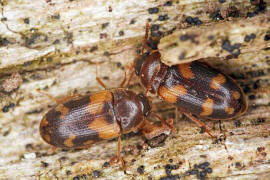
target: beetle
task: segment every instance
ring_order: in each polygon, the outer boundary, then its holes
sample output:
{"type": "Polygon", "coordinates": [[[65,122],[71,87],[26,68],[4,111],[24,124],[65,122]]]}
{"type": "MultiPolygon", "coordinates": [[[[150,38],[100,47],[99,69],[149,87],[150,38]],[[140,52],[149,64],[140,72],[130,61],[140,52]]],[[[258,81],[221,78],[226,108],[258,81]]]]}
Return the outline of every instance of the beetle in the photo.
{"type": "Polygon", "coordinates": [[[146,24],[146,31],[141,53],[141,55],[135,58],[134,63],[135,74],[140,78],[142,85],[146,88],[146,92],[156,94],[164,101],[175,104],[179,110],[185,114],[189,118],[200,126],[204,128],[209,135],[213,137],[202,121],[198,120],[195,116],[213,120],[225,120],[234,118],[243,115],[246,111],[248,107],[247,100],[241,88],[232,78],[213,68],[208,64],[198,61],[170,66],[168,66],[161,62],[161,55],[158,49],[154,50],[147,45],[148,33],[148,21],[146,24]],[[143,53],[145,47],[150,49],[150,53],[143,53]]]}
{"type": "MultiPolygon", "coordinates": [[[[118,137],[117,157],[112,158],[110,162],[114,162],[115,160],[121,161],[123,170],[125,170],[124,161],[120,156],[120,135],[132,132],[136,132],[142,129],[146,138],[152,138],[170,130],[173,122],[170,120],[165,121],[157,115],[151,112],[151,107],[147,97],[142,94],[143,93],[137,94],[129,90],[122,88],[117,88],[109,90],[105,90],[83,96],[79,95],[74,95],[60,100],[56,100],[57,104],[50,110],[46,114],[41,121],[40,126],[40,135],[45,142],[56,147],[60,147],[65,149],[78,148],[76,149],[87,148],[100,141],[112,139],[118,137]],[[146,118],[151,115],[157,117],[161,120],[161,124],[151,124],[146,118]]],[[[104,87],[106,88],[105,84],[96,76],[97,81],[104,87]]],[[[42,93],[55,100],[52,96],[44,92],[42,93]]],[[[121,86],[126,79],[126,76],[121,84],[121,86]]]]}

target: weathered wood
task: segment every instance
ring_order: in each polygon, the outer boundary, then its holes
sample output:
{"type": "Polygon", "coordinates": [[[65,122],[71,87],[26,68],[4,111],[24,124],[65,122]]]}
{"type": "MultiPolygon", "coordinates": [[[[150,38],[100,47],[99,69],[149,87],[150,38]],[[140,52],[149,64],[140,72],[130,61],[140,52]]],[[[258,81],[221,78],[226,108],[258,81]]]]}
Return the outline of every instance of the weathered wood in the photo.
{"type": "MultiPolygon", "coordinates": [[[[110,1],[103,0],[59,1],[47,0],[23,1],[9,1],[1,0],[0,25],[0,110],[0,179],[58,179],[78,177],[91,179],[97,176],[101,179],[158,179],[169,176],[180,177],[184,179],[196,178],[196,175],[189,175],[195,164],[208,162],[213,172],[207,174],[207,178],[248,179],[268,179],[270,166],[270,140],[269,136],[270,130],[270,56],[269,41],[262,40],[269,30],[269,6],[270,2],[265,0],[267,6],[265,10],[247,19],[248,12],[254,12],[258,6],[257,1],[252,3],[248,0],[237,1],[227,0],[224,4],[218,1],[194,0],[170,1],[140,1],[132,0],[110,1]],[[58,98],[75,92],[83,94],[103,89],[95,80],[96,75],[95,69],[98,62],[99,74],[109,88],[117,87],[122,80],[124,66],[132,62],[138,54],[144,34],[145,22],[148,18],[152,36],[164,35],[160,45],[163,57],[168,52],[172,55],[178,55],[163,46],[166,39],[172,40],[173,35],[199,33],[204,37],[208,37],[204,29],[211,30],[217,34],[226,32],[229,26],[233,27],[235,33],[226,33],[226,37],[234,44],[243,41],[244,35],[250,35],[255,27],[259,24],[255,39],[241,46],[245,48],[239,56],[232,56],[227,53],[222,54],[215,48],[209,50],[206,39],[200,39],[200,43],[195,48],[189,47],[187,54],[197,49],[204,52],[207,47],[211,54],[201,54],[195,58],[206,62],[226,73],[233,76],[243,88],[249,98],[249,108],[246,114],[236,120],[221,122],[205,121],[219,139],[219,143],[213,144],[211,138],[204,133],[200,133],[200,128],[184,117],[180,117],[175,124],[177,132],[169,136],[164,143],[159,143],[159,147],[149,147],[156,142],[148,143],[139,133],[125,136],[122,142],[124,158],[127,166],[127,174],[122,173],[120,164],[110,165],[105,164],[116,154],[117,141],[102,142],[88,149],[64,151],[57,149],[54,153],[50,151],[50,146],[41,140],[39,133],[39,123],[42,117],[55,102],[36,92],[37,88],[43,90],[58,98]],[[185,20],[189,17],[198,17],[203,24],[195,27],[185,20]],[[239,24],[245,24],[249,30],[243,32],[243,27],[239,24]],[[213,17],[226,19],[213,21],[213,17]],[[158,8],[158,12],[153,14],[156,10],[148,8],[158,8]],[[159,24],[158,28],[154,28],[153,24],[159,24]]],[[[165,118],[174,116],[174,107],[153,97],[153,109],[165,118]]],[[[144,90],[140,87],[138,78],[134,77],[131,82],[131,89],[137,92],[144,90]]],[[[171,62],[166,61],[171,65],[179,60],[171,62]]],[[[186,44],[178,47],[186,48],[186,44]]]]}
{"type": "Polygon", "coordinates": [[[162,38],[158,46],[161,52],[162,56],[163,62],[169,65],[172,65],[180,63],[188,62],[204,58],[214,57],[221,58],[225,58],[228,56],[237,56],[243,53],[252,52],[256,52],[260,50],[270,46],[270,42],[264,40],[269,33],[270,25],[269,21],[270,13],[265,13],[253,18],[247,19],[244,21],[241,19],[214,24],[208,25],[202,25],[198,27],[189,28],[175,32],[171,35],[162,38]]]}

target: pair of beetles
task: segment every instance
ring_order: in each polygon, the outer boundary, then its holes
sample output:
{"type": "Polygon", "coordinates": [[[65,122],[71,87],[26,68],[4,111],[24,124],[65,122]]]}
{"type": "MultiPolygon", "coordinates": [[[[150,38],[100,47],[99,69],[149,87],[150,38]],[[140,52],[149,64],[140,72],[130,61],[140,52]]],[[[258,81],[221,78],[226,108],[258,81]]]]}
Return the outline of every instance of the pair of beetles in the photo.
{"type": "MultiPolygon", "coordinates": [[[[204,129],[213,139],[214,137],[202,122],[195,117],[216,120],[225,120],[234,118],[241,115],[246,111],[248,106],[246,98],[242,90],[233,79],[208,65],[198,61],[194,61],[190,63],[168,66],[161,62],[161,56],[159,51],[151,49],[147,44],[148,36],[148,22],[146,28],[146,32],[141,55],[134,60],[134,72],[139,76],[141,83],[145,88],[147,92],[138,95],[131,91],[123,88],[119,88],[101,91],[93,94],[76,97],[68,97],[61,101],[46,114],[41,121],[40,126],[40,133],[42,138],[48,143],[54,146],[64,148],[87,148],[97,142],[118,137],[118,150],[117,154],[110,162],[121,161],[123,170],[125,169],[124,162],[120,155],[120,135],[150,128],[147,118],[152,115],[150,102],[146,96],[148,92],[156,94],[164,101],[170,103],[175,104],[182,113],[204,129]],[[149,49],[149,53],[143,53],[145,48],[149,49]]],[[[173,126],[160,118],[161,122],[173,130],[173,126]]],[[[101,80],[97,76],[97,81],[104,86],[101,80]]]]}

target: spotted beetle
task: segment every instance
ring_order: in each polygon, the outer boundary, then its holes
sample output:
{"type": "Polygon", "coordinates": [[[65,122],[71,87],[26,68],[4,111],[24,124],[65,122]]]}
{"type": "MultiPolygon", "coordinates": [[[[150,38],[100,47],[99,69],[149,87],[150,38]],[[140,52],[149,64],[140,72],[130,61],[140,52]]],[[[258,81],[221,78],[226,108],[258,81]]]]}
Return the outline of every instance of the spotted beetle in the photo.
{"type": "Polygon", "coordinates": [[[213,137],[202,121],[194,117],[193,115],[204,118],[215,120],[221,120],[232,119],[245,113],[248,107],[248,104],[245,96],[242,90],[232,78],[222,73],[205,63],[197,61],[193,61],[193,62],[169,66],[161,62],[161,55],[159,51],[151,49],[147,44],[148,34],[148,22],[146,25],[146,32],[144,42],[142,48],[142,54],[134,60],[135,73],[140,79],[142,85],[146,88],[146,92],[156,94],[164,101],[175,104],[179,110],[185,114],[189,118],[200,126],[204,128],[209,135],[213,137]],[[150,49],[150,53],[143,53],[144,48],[148,48],[150,49]]]}
{"type": "MultiPolygon", "coordinates": [[[[151,107],[147,97],[140,93],[138,95],[131,91],[123,88],[118,88],[114,89],[100,91],[93,94],[83,95],[85,96],[77,95],[68,97],[58,100],[54,99],[51,95],[40,91],[39,92],[48,96],[56,101],[58,103],[52,109],[48,111],[41,121],[40,126],[40,132],[41,136],[48,144],[65,149],[75,148],[79,149],[83,148],[87,148],[100,141],[112,139],[118,137],[118,149],[116,157],[112,158],[110,162],[114,162],[115,159],[121,161],[123,170],[125,170],[124,161],[120,155],[120,145],[121,141],[120,136],[131,132],[136,132],[141,129],[144,136],[148,139],[150,139],[164,133],[174,130],[173,126],[173,120],[171,119],[165,121],[155,113],[151,112],[151,107]],[[162,123],[151,124],[146,118],[150,116],[154,116],[160,119],[162,123]]],[[[105,85],[97,76],[96,78],[97,82],[101,84],[106,89],[105,85]]],[[[122,86],[126,79],[126,75],[121,85],[122,86]]]]}
{"type": "Polygon", "coordinates": [[[142,94],[137,95],[131,91],[119,88],[119,89],[106,90],[98,92],[94,94],[86,95],[82,97],[74,98],[57,105],[48,112],[43,118],[40,124],[40,132],[43,139],[48,143],[55,146],[65,148],[86,148],[99,141],[111,139],[117,137],[121,134],[125,134],[139,129],[142,127],[144,120],[143,116],[147,116],[149,112],[150,108],[148,101],[142,94]]]}

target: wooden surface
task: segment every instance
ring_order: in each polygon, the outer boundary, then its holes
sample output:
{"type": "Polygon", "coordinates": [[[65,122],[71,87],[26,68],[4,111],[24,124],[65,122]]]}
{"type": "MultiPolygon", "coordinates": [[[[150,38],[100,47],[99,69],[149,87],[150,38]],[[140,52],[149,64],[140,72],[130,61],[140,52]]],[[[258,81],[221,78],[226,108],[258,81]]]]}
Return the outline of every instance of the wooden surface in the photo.
{"type": "MultiPolygon", "coordinates": [[[[0,134],[0,179],[71,179],[75,177],[83,179],[159,179],[163,177],[174,179],[198,179],[191,173],[202,172],[201,168],[194,168],[207,161],[212,172],[207,174],[207,179],[268,179],[270,166],[270,59],[269,41],[263,40],[270,30],[269,9],[270,2],[265,0],[267,8],[251,18],[247,18],[247,12],[254,12],[258,6],[257,1],[252,3],[248,0],[237,1],[227,0],[224,4],[217,1],[195,0],[167,1],[146,1],[124,0],[118,1],[92,0],[71,1],[65,0],[8,1],[2,0],[0,18],[0,134]],[[98,62],[99,75],[109,88],[117,87],[122,80],[124,66],[132,62],[137,55],[144,35],[145,22],[148,18],[151,27],[155,24],[159,24],[159,29],[151,30],[152,35],[164,34],[159,46],[162,50],[162,56],[169,52],[173,57],[188,45],[177,44],[177,49],[164,48],[165,42],[174,40],[182,34],[199,33],[200,44],[187,49],[187,53],[196,54],[194,59],[205,61],[234,78],[245,91],[249,102],[249,108],[245,115],[235,120],[220,122],[205,121],[214,134],[219,137],[219,142],[215,143],[193,123],[180,115],[175,124],[177,132],[168,136],[164,142],[158,143],[163,137],[147,142],[140,133],[123,136],[122,151],[127,167],[127,175],[122,171],[120,164],[106,165],[116,152],[117,140],[102,142],[88,149],[64,151],[58,148],[54,153],[39,135],[39,124],[42,117],[54,103],[51,99],[36,92],[38,88],[58,98],[74,93],[85,94],[103,89],[95,80],[95,69],[98,62]],[[231,44],[241,43],[239,56],[234,56],[220,48],[223,38],[230,40],[231,44]],[[185,22],[188,16],[198,17],[203,24],[198,26],[185,22]],[[210,49],[207,37],[213,29],[217,43],[210,49]],[[250,35],[254,30],[257,37],[247,42],[243,41],[246,35],[250,35]],[[231,12],[232,8],[239,13],[239,17],[231,17],[225,13],[231,12]],[[223,20],[212,18],[215,12],[225,19],[223,20]],[[233,27],[233,33],[229,33],[228,27],[233,27]],[[243,23],[248,28],[243,30],[243,23]]],[[[174,117],[174,107],[153,96],[153,109],[165,118],[174,117]]],[[[139,92],[143,91],[136,76],[131,81],[130,89],[139,92]]],[[[175,64],[178,60],[171,62],[163,58],[164,63],[175,64]]],[[[188,56],[181,61],[190,60],[188,56]]]]}

